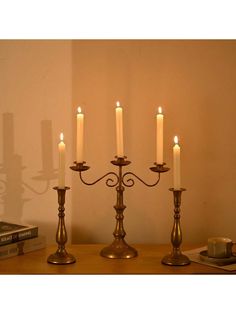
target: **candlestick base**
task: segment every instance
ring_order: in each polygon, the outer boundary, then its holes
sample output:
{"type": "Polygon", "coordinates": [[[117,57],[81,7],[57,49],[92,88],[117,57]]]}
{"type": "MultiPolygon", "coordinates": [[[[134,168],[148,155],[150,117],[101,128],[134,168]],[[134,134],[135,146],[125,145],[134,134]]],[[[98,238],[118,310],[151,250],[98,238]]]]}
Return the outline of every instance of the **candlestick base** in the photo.
{"type": "Polygon", "coordinates": [[[67,264],[71,264],[76,262],[76,261],[75,257],[71,254],[67,253],[66,250],[58,250],[55,253],[50,255],[47,260],[48,263],[62,265],[67,264]]]}
{"type": "Polygon", "coordinates": [[[102,249],[102,250],[100,253],[101,256],[112,259],[129,259],[137,256],[138,254],[138,252],[134,248],[130,246],[122,239],[115,239],[111,245],[102,249]]]}
{"type": "Polygon", "coordinates": [[[184,266],[190,264],[190,261],[188,257],[184,255],[179,251],[177,252],[173,252],[167,255],[162,259],[162,263],[166,265],[173,266],[184,266]]]}

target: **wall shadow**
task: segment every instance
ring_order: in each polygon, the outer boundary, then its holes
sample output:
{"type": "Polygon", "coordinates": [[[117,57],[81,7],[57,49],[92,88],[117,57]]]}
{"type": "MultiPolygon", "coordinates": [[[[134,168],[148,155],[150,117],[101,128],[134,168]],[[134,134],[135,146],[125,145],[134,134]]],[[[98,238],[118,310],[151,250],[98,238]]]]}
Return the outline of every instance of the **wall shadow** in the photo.
{"type": "Polygon", "coordinates": [[[3,160],[1,165],[0,163],[1,187],[0,194],[1,202],[3,209],[2,220],[6,220],[10,219],[16,221],[20,221],[22,217],[24,203],[29,200],[24,198],[23,199],[24,189],[22,183],[22,173],[25,168],[22,163],[22,156],[15,153],[14,118],[12,113],[3,113],[3,136],[2,140],[3,150],[3,160]]]}
{"type": "Polygon", "coordinates": [[[32,179],[39,181],[48,181],[56,179],[58,175],[58,169],[54,169],[53,166],[53,140],[52,121],[50,120],[42,120],[41,123],[41,142],[42,166],[42,170],[39,171],[39,175],[32,177],[32,179]]]}
{"type": "Polygon", "coordinates": [[[13,113],[3,113],[2,145],[3,159],[2,163],[0,165],[0,204],[3,208],[1,216],[1,220],[11,221],[20,223],[22,220],[24,204],[33,198],[25,198],[24,195],[26,191],[30,191],[34,194],[40,195],[45,193],[49,190],[50,181],[56,178],[57,174],[55,169],[53,169],[53,158],[52,135],[52,122],[47,120],[41,122],[42,153],[42,170],[39,171],[39,174],[31,179],[46,182],[45,186],[42,191],[37,191],[34,187],[23,180],[23,171],[27,168],[23,165],[22,156],[15,152],[15,140],[14,117],[13,113]]]}

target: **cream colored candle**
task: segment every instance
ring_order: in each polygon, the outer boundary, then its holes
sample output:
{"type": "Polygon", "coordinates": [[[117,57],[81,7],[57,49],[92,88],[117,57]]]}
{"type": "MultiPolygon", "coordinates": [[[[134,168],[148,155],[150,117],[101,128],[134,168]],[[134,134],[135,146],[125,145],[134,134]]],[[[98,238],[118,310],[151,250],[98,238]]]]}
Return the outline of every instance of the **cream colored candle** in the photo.
{"type": "Polygon", "coordinates": [[[175,143],[173,147],[173,178],[174,188],[175,190],[179,190],[181,187],[180,169],[180,147],[178,143],[178,138],[176,135],[174,138],[174,143],[175,143]]]}
{"type": "Polygon", "coordinates": [[[59,169],[58,186],[60,188],[64,188],[65,186],[65,146],[63,133],[61,133],[60,136],[60,141],[58,145],[59,155],[59,169]]]}
{"type": "Polygon", "coordinates": [[[116,105],[116,133],[117,151],[117,157],[124,157],[123,137],[123,111],[122,107],[121,107],[119,102],[117,102],[116,105]]]}
{"type": "Polygon", "coordinates": [[[156,163],[161,165],[162,163],[163,165],[163,123],[164,117],[162,111],[162,107],[159,107],[158,109],[158,113],[156,116],[156,163]]]}
{"type": "Polygon", "coordinates": [[[82,112],[80,107],[78,107],[77,120],[77,146],[76,159],[77,163],[82,163],[83,161],[83,150],[84,132],[84,115],[82,112]]]}

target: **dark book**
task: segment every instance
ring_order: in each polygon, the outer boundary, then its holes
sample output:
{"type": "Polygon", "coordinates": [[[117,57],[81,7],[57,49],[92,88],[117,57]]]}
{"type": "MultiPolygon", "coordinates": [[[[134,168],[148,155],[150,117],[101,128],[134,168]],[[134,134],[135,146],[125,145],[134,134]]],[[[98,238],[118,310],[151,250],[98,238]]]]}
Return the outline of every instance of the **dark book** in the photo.
{"type": "Polygon", "coordinates": [[[46,247],[46,237],[40,235],[40,236],[33,238],[24,240],[9,244],[1,246],[0,247],[0,260],[19,255],[23,255],[23,254],[35,251],[46,247]]]}
{"type": "Polygon", "coordinates": [[[22,225],[10,223],[8,222],[0,221],[0,246],[12,243],[31,238],[39,236],[38,235],[38,228],[37,226],[27,225],[22,225]]]}

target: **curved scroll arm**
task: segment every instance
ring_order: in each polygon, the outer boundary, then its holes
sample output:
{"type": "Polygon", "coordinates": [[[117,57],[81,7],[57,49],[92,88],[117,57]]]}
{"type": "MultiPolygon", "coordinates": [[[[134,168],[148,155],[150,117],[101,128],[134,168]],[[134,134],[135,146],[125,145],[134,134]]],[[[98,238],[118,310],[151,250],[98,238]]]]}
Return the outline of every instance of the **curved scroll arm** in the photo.
{"type": "Polygon", "coordinates": [[[127,187],[132,187],[135,183],[134,179],[130,178],[125,179],[127,178],[125,177],[130,175],[133,176],[145,185],[149,187],[153,187],[157,185],[159,183],[160,179],[160,173],[158,173],[158,178],[156,182],[152,184],[149,184],[144,181],[139,177],[133,173],[131,172],[127,172],[123,175],[122,179],[122,183],[127,187]]]}
{"type": "Polygon", "coordinates": [[[48,180],[47,179],[45,187],[43,191],[38,191],[33,188],[28,184],[24,182],[22,182],[22,185],[29,190],[34,193],[38,195],[42,195],[42,194],[46,193],[49,188],[50,184],[50,181],[48,180]]]}
{"type": "Polygon", "coordinates": [[[93,185],[100,181],[107,176],[112,175],[116,176],[115,177],[115,179],[111,178],[108,178],[106,181],[106,185],[109,187],[114,187],[118,184],[119,180],[119,179],[118,175],[114,172],[109,172],[93,182],[90,183],[85,181],[84,180],[82,177],[82,172],[80,171],[79,173],[81,181],[86,185],[93,185]]]}

